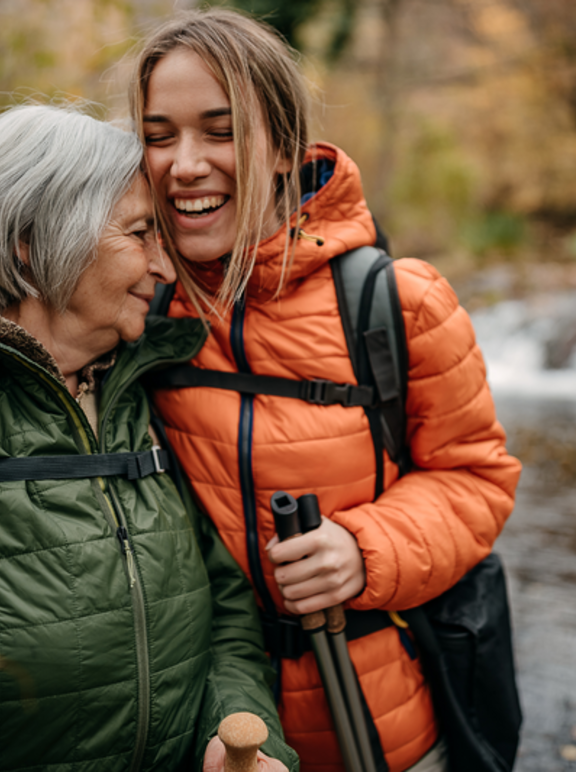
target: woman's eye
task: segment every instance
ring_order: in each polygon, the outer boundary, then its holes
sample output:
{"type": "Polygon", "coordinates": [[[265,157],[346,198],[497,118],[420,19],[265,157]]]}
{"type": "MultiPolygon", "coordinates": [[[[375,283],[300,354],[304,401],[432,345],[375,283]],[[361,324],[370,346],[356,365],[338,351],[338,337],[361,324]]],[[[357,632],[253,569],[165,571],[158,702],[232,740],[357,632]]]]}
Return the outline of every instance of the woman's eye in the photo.
{"type": "Polygon", "coordinates": [[[155,144],[157,145],[170,140],[171,136],[167,134],[160,135],[150,135],[145,137],[145,145],[151,145],[155,144]]]}
{"type": "Polygon", "coordinates": [[[233,132],[231,128],[229,129],[215,129],[210,132],[210,136],[216,139],[225,140],[231,140],[233,137],[233,132]]]}

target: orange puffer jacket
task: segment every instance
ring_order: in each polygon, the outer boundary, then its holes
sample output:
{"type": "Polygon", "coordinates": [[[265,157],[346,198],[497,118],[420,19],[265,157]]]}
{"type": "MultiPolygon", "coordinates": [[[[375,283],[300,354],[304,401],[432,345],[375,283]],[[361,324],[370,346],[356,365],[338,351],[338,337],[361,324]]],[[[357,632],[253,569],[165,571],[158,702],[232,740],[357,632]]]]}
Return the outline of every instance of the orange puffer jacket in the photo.
{"type": "MultiPolygon", "coordinates": [[[[348,529],[356,538],[367,566],[365,591],[348,603],[351,608],[397,610],[421,604],[445,591],[487,554],[511,511],[521,465],[506,453],[504,431],[497,422],[481,356],[469,318],[446,281],[430,265],[412,258],[394,263],[409,349],[409,376],[406,409],[413,470],[399,480],[396,466],[385,457],[385,492],[373,502],[375,479],[374,450],[368,423],[362,407],[323,406],[270,396],[243,396],[234,392],[201,387],[157,392],[157,404],[167,424],[168,433],[199,499],[214,521],[226,545],[260,591],[260,601],[286,613],[264,547],[276,531],[269,505],[271,493],[282,488],[295,496],[309,492],[317,493],[322,513],[348,529]]],[[[233,372],[249,368],[253,373],[296,379],[327,379],[343,383],[356,383],[339,314],[329,260],[340,253],[375,241],[375,230],[362,193],[357,167],[345,154],[328,144],[315,145],[315,155],[335,165],[332,176],[304,206],[306,232],[325,239],[322,245],[301,237],[287,283],[278,299],[274,298],[281,270],[285,229],[261,243],[244,307],[212,319],[211,335],[193,363],[200,367],[233,372]]],[[[437,733],[429,692],[418,659],[410,659],[394,626],[350,642],[350,651],[392,772],[408,769],[434,744],[437,733]]],[[[303,772],[340,772],[343,768],[312,652],[307,652],[298,660],[283,660],[280,714],[288,743],[300,753],[303,772]]],[[[219,264],[193,266],[204,286],[217,286],[222,271],[219,264]]],[[[195,315],[180,286],[169,310],[172,316],[195,315]]]]}

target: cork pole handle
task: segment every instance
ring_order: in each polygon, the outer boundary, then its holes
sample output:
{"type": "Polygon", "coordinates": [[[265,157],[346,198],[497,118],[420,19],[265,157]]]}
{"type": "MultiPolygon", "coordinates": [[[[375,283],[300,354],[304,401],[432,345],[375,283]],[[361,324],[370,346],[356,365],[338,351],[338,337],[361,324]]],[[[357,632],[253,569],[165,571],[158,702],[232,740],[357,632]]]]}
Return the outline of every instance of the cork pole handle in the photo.
{"type": "Polygon", "coordinates": [[[221,723],[218,730],[218,735],[226,749],[226,755],[224,768],[225,772],[257,772],[257,752],[259,748],[266,740],[268,736],[268,730],[264,721],[257,716],[247,712],[240,712],[228,716],[221,723]]]}

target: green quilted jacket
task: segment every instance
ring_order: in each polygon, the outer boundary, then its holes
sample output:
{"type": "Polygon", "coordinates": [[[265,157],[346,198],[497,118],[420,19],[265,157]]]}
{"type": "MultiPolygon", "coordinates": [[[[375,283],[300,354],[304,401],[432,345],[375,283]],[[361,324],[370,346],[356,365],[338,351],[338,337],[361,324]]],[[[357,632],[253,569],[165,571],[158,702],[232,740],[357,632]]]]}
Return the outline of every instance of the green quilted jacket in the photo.
{"type": "MultiPolygon", "coordinates": [[[[206,518],[198,513],[186,494],[184,504],[167,472],[132,481],[122,477],[63,480],[0,482],[0,771],[53,769],[62,772],[113,772],[127,770],[201,770],[205,747],[223,717],[238,710],[255,712],[267,722],[271,736],[262,750],[297,770],[297,755],[284,744],[270,689],[271,670],[265,656],[251,588],[206,518]]],[[[47,351],[19,328],[0,318],[0,466],[5,457],[67,455],[71,464],[77,455],[151,449],[148,403],[138,378],[155,366],[189,360],[200,349],[205,336],[202,326],[194,320],[151,319],[146,332],[136,343],[121,345],[116,363],[105,376],[100,391],[98,440],[47,351]]]]}

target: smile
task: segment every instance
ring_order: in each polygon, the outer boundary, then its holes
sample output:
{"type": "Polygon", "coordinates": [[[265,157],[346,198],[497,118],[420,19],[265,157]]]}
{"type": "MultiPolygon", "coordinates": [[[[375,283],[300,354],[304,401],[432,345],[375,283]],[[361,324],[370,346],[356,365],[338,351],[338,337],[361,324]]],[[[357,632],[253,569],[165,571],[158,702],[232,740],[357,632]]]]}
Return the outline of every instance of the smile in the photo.
{"type": "Polygon", "coordinates": [[[191,199],[174,199],[174,206],[179,213],[194,218],[202,216],[212,212],[220,208],[229,198],[223,195],[217,195],[191,199]]]}

